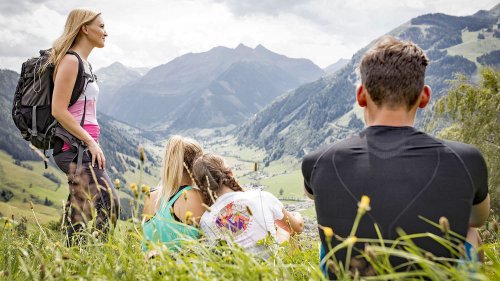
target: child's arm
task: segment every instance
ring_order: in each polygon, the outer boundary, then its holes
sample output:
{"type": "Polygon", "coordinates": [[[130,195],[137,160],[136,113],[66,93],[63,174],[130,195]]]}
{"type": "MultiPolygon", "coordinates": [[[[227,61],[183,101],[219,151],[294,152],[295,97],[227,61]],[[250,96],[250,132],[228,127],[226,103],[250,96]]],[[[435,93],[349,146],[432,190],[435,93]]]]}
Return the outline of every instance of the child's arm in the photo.
{"type": "Polygon", "coordinates": [[[297,212],[293,212],[293,213],[289,212],[284,208],[283,207],[282,211],[284,215],[282,219],[276,221],[278,225],[279,226],[290,232],[290,234],[296,233],[300,233],[303,231],[304,227],[304,221],[301,215],[297,212]]]}

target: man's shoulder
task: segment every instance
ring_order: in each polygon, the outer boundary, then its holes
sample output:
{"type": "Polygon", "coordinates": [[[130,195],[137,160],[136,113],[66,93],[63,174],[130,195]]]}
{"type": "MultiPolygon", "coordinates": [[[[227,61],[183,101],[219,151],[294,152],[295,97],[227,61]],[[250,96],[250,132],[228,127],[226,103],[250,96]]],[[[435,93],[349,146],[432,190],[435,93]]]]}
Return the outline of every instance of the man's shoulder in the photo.
{"type": "Polygon", "coordinates": [[[319,159],[325,155],[333,153],[336,151],[348,149],[352,146],[358,144],[361,140],[359,133],[347,138],[330,144],[325,145],[316,150],[313,151],[309,153],[304,157],[304,161],[315,161],[319,159]]]}
{"type": "Polygon", "coordinates": [[[441,139],[438,140],[441,142],[447,147],[455,153],[461,158],[465,158],[465,159],[473,157],[473,158],[477,157],[481,157],[482,159],[482,155],[481,153],[475,146],[468,144],[456,141],[441,139]]]}

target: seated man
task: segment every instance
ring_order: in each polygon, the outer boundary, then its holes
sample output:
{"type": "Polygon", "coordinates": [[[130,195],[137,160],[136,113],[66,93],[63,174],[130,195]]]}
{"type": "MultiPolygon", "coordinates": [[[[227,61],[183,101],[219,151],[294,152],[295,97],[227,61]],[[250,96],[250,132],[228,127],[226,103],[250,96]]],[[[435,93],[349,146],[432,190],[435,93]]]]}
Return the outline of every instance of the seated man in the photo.
{"type": "MultiPolygon", "coordinates": [[[[435,222],[444,216],[448,219],[451,230],[465,237],[469,228],[482,226],[489,213],[489,204],[487,170],[484,159],[478,150],[467,144],[437,139],[413,128],[417,108],[424,108],[429,102],[431,94],[430,86],[424,85],[425,71],[428,61],[422,49],[410,42],[405,42],[386,36],[364,55],[360,64],[361,82],[356,93],[358,105],[364,108],[364,116],[367,128],[358,134],[305,156],[302,166],[306,193],[315,201],[318,223],[322,226],[331,227],[336,234],[342,237],[348,237],[354,222],[360,198],[364,195],[371,197],[371,210],[362,217],[356,236],[364,238],[376,238],[375,223],[379,226],[384,239],[394,239],[398,237],[397,229],[401,228],[407,233],[419,233],[430,232],[442,236],[441,230],[419,218],[421,216],[435,222]]],[[[451,252],[430,238],[413,240],[419,247],[440,257],[451,257],[451,252]]],[[[345,262],[346,251],[335,253],[336,260],[345,262]]],[[[328,249],[324,234],[320,229],[320,235],[323,249],[328,249]]],[[[363,245],[358,243],[355,247],[363,249],[363,245]]],[[[340,242],[333,239],[333,247],[340,242]]],[[[329,271],[330,278],[335,276],[329,271]]]]}

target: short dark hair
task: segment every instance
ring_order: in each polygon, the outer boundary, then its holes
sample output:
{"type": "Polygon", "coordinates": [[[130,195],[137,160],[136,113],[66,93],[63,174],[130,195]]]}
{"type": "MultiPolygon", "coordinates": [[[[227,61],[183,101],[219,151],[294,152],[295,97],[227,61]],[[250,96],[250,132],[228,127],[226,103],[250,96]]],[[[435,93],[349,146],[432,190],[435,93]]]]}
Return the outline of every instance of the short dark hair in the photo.
{"type": "Polygon", "coordinates": [[[361,61],[360,66],[361,81],[368,92],[371,98],[378,107],[385,106],[391,108],[395,108],[405,105],[409,109],[415,104],[424,86],[425,70],[428,64],[428,60],[423,50],[411,41],[401,41],[391,36],[385,36],[372,48],[366,52],[361,61]]]}

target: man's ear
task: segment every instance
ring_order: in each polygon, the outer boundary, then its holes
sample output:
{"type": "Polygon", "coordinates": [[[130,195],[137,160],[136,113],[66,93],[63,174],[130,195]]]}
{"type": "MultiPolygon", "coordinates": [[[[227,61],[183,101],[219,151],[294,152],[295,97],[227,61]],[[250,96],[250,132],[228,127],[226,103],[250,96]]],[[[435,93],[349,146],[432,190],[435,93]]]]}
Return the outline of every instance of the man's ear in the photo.
{"type": "Polygon", "coordinates": [[[364,88],[363,84],[359,84],[356,90],[356,96],[357,102],[360,107],[366,107],[367,105],[366,89],[364,88]]]}
{"type": "Polygon", "coordinates": [[[432,92],[432,91],[430,87],[431,86],[425,85],[420,95],[418,107],[420,108],[424,108],[429,104],[432,92]]]}

